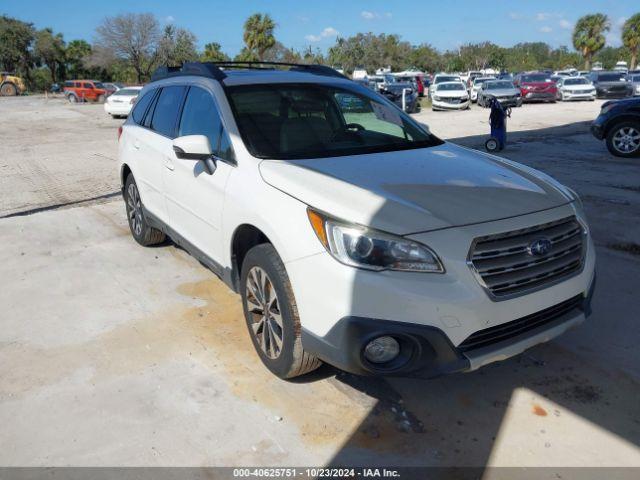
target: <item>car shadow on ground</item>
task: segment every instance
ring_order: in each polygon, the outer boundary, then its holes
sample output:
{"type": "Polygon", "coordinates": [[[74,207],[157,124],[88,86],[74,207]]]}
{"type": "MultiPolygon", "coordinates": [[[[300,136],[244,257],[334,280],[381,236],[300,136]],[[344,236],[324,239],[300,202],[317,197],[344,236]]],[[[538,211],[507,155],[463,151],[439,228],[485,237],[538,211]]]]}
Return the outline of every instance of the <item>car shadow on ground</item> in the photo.
{"type": "MultiPolygon", "coordinates": [[[[640,257],[610,248],[611,239],[635,235],[629,229],[640,211],[640,193],[631,190],[622,192],[619,185],[637,183],[637,176],[629,176],[632,168],[638,170],[633,161],[611,157],[602,143],[588,136],[588,122],[581,122],[570,125],[515,133],[510,138],[511,143],[501,155],[530,165],[552,175],[577,190],[585,199],[585,208],[592,223],[597,253],[598,287],[593,301],[594,313],[586,322],[559,338],[533,348],[514,358],[484,367],[478,371],[426,380],[402,378],[368,378],[335,371],[327,366],[309,380],[336,376],[331,381],[354,389],[376,399],[376,404],[331,460],[330,465],[403,466],[470,466],[483,468],[495,462],[526,459],[527,465],[576,465],[573,453],[596,464],[606,459],[615,466],[616,453],[601,451],[592,442],[611,434],[634,448],[640,447],[640,407],[638,403],[640,366],[635,340],[640,334],[638,318],[640,299],[636,293],[640,287],[640,257]],[[629,204],[603,204],[598,199],[624,194],[629,204]],[[584,438],[583,431],[597,432],[593,438],[584,438]],[[588,425],[590,429],[572,428],[577,424],[588,425]],[[607,174],[601,173],[605,161],[607,174]],[[512,447],[517,453],[509,455],[512,447]]],[[[482,149],[487,136],[474,136],[449,140],[462,145],[482,149]]],[[[367,294],[355,291],[354,296],[367,294]]]]}

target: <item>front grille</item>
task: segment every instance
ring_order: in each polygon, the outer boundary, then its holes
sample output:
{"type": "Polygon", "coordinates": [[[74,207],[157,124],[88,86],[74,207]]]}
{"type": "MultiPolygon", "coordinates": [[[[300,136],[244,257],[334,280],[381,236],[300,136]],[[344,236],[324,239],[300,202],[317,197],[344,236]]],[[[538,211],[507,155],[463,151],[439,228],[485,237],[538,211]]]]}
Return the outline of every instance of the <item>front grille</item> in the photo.
{"type": "Polygon", "coordinates": [[[581,294],[570,299],[541,311],[521,318],[513,321],[478,331],[473,334],[463,341],[457,348],[463,352],[467,352],[494,344],[512,338],[539,327],[546,325],[577,308],[582,307],[583,297],[581,294]]]}
{"type": "Polygon", "coordinates": [[[575,274],[582,270],[584,255],[584,229],[574,216],[564,219],[511,232],[486,236],[475,239],[469,257],[470,264],[479,277],[480,281],[492,297],[498,300],[522,294],[535,289],[543,288],[575,274]],[[547,252],[531,252],[532,243],[542,239],[551,244],[547,252]]]}

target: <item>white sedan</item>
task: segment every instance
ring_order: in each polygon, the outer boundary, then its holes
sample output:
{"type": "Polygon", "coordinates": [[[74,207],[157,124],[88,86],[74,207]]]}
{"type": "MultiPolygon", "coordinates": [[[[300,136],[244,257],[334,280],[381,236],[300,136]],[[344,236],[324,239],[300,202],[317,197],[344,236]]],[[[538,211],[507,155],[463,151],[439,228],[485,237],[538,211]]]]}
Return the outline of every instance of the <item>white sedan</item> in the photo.
{"type": "Polygon", "coordinates": [[[557,82],[557,92],[556,96],[558,100],[566,101],[571,100],[588,100],[593,101],[596,97],[596,89],[590,80],[584,77],[561,77],[557,82]]]}
{"type": "Polygon", "coordinates": [[[470,105],[470,101],[468,92],[464,84],[460,81],[454,81],[435,84],[432,94],[432,110],[457,110],[468,109],[470,105]]]}
{"type": "Polygon", "coordinates": [[[104,110],[114,118],[123,116],[124,117],[128,116],[139,94],[143,87],[139,86],[134,86],[132,87],[125,87],[115,92],[107,98],[104,104],[104,110]]]}

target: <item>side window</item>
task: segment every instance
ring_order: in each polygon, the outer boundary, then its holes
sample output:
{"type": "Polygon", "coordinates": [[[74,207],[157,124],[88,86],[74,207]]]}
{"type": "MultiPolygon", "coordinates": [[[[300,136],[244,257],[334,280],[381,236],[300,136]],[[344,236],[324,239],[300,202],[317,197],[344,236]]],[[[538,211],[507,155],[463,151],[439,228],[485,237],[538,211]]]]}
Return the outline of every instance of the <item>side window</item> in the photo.
{"type": "Polygon", "coordinates": [[[151,122],[151,128],[157,132],[168,137],[173,138],[179,109],[184,95],[185,87],[181,86],[164,87],[160,93],[154,109],[153,116],[151,122]]]}
{"type": "Polygon", "coordinates": [[[83,83],[82,87],[86,89],[93,89],[93,85],[90,83],[83,83]]]}
{"type": "Polygon", "coordinates": [[[203,89],[196,87],[191,87],[188,93],[183,110],[178,133],[178,136],[193,135],[203,135],[207,136],[210,142],[213,153],[217,156],[223,159],[234,161],[235,159],[228,135],[224,129],[216,106],[211,94],[203,89]]]}
{"type": "Polygon", "coordinates": [[[141,124],[146,110],[154,96],[156,90],[152,90],[147,92],[144,96],[136,101],[132,114],[133,119],[136,124],[141,124]]]}

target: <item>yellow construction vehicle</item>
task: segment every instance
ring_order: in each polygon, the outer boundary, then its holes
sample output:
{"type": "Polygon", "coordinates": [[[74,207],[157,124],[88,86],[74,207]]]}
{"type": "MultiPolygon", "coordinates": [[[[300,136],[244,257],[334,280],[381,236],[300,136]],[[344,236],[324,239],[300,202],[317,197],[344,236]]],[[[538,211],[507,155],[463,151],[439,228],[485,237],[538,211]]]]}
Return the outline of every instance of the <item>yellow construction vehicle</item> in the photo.
{"type": "Polygon", "coordinates": [[[15,96],[20,95],[25,92],[26,88],[25,84],[22,78],[19,77],[8,72],[0,72],[0,96],[15,96]]]}

